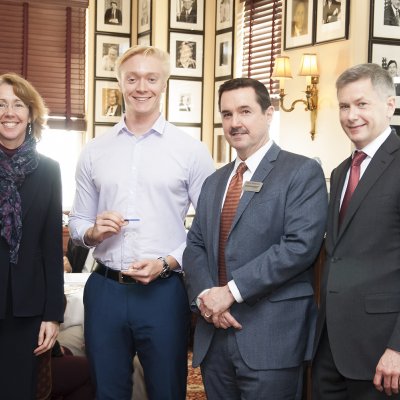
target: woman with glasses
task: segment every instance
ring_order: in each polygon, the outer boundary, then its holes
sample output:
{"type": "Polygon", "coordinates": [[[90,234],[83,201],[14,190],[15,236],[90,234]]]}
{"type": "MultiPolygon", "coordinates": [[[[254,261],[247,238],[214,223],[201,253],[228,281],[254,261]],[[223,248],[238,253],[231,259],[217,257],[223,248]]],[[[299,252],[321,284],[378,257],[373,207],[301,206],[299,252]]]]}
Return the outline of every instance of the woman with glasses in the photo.
{"type": "Polygon", "coordinates": [[[54,161],[38,153],[36,149],[36,143],[40,138],[47,110],[41,97],[31,84],[16,74],[0,74],[0,372],[0,384],[1,398],[11,400],[34,399],[36,392],[37,357],[53,347],[59,328],[59,323],[63,318],[63,266],[61,181],[59,165],[54,161]]]}

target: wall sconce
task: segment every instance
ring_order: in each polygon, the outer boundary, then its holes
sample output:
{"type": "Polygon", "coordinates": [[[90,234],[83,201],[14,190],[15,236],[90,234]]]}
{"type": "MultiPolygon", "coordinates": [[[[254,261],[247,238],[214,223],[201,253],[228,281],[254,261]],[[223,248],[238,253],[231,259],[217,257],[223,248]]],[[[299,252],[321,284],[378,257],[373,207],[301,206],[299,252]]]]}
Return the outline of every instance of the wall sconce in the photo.
{"type": "Polygon", "coordinates": [[[302,55],[300,70],[298,76],[306,76],[306,99],[297,99],[291,104],[290,108],[286,108],[283,103],[286,95],[284,91],[284,80],[288,78],[292,78],[291,69],[289,59],[287,56],[280,56],[275,58],[275,66],[271,78],[275,78],[279,79],[280,85],[280,108],[287,113],[293,111],[297,103],[302,103],[306,106],[304,111],[310,111],[311,121],[311,139],[314,140],[318,103],[318,91],[317,86],[319,82],[319,72],[316,54],[307,53],[302,55]]]}

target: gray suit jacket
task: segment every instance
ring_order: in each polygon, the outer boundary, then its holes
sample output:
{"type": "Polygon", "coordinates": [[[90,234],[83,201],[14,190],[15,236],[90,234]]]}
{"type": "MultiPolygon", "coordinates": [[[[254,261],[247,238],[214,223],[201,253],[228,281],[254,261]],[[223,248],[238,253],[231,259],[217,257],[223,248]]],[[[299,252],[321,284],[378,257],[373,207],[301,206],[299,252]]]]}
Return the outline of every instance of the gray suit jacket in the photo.
{"type": "MultiPolygon", "coordinates": [[[[277,145],[273,144],[254,173],[252,181],[263,182],[260,193],[244,191],[227,242],[225,251],[228,279],[234,279],[244,300],[242,304],[234,303],[231,308],[231,313],[243,325],[243,329],[236,332],[237,343],[242,357],[249,367],[255,369],[271,369],[295,367],[310,356],[315,326],[316,312],[313,295],[311,266],[319,251],[325,230],[327,199],[325,180],[320,166],[313,160],[281,150],[277,145]]],[[[188,235],[187,247],[182,258],[189,300],[193,307],[197,296],[205,289],[218,286],[218,248],[221,206],[226,185],[234,163],[230,163],[207,178],[202,189],[192,227],[188,235]]],[[[199,317],[195,332],[193,365],[198,366],[206,355],[215,331],[215,327],[199,317]]]]}
{"type": "Polygon", "coordinates": [[[341,374],[351,379],[370,380],[374,377],[376,365],[387,347],[400,351],[400,186],[399,182],[400,164],[400,140],[393,131],[388,138],[377,151],[363,175],[354,193],[340,229],[338,223],[340,199],[347,171],[351,162],[351,158],[347,159],[333,171],[331,179],[331,198],[328,215],[326,246],[327,254],[322,286],[322,302],[318,328],[318,338],[326,320],[332,352],[336,364],[341,374]]]}

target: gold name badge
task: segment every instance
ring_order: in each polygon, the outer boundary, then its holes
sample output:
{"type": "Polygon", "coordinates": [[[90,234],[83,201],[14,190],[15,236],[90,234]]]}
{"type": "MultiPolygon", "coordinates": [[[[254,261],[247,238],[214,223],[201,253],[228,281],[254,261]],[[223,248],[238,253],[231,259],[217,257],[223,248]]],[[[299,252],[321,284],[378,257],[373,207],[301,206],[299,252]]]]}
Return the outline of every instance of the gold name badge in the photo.
{"type": "Polygon", "coordinates": [[[258,193],[261,189],[263,185],[263,183],[262,182],[250,181],[246,181],[244,185],[243,190],[249,192],[254,192],[258,193]]]}

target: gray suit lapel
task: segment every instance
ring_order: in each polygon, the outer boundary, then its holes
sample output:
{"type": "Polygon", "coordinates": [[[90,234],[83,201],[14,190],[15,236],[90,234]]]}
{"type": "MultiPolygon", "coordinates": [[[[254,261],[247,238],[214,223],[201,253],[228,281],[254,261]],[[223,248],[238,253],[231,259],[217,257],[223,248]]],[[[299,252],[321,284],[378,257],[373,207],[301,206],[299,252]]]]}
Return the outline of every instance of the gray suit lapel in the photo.
{"type": "MultiPolygon", "coordinates": [[[[274,143],[271,147],[267,152],[261,161],[259,165],[253,175],[251,179],[252,181],[263,182],[274,167],[274,163],[276,160],[281,149],[274,143]]],[[[255,194],[255,192],[247,192],[247,191],[242,194],[235,217],[232,224],[231,231],[232,231],[255,194]]]]}

